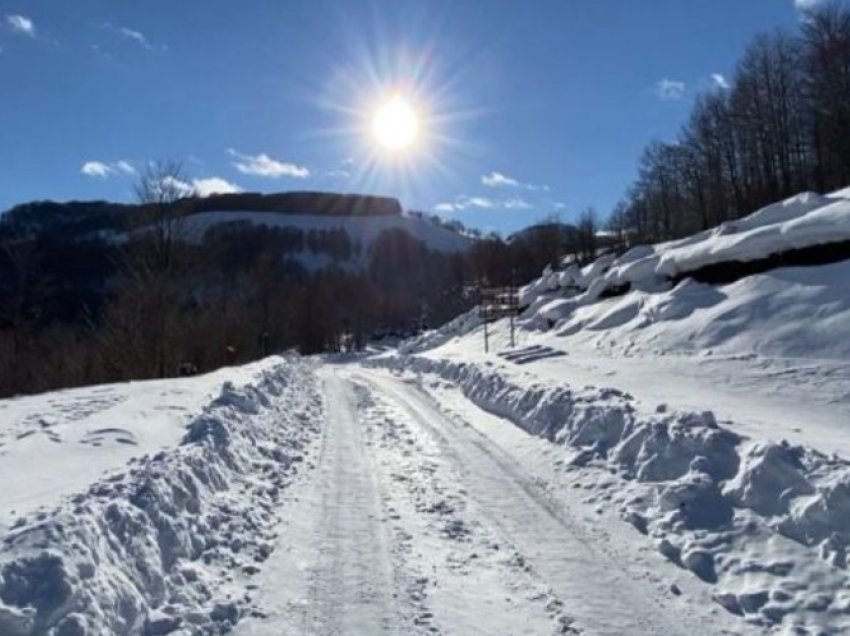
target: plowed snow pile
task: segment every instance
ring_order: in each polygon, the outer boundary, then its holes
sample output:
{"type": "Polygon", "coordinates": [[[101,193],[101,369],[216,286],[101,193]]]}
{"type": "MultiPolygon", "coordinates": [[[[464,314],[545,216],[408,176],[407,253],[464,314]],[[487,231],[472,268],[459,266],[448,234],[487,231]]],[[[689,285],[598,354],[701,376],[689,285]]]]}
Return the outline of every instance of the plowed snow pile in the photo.
{"type": "MultiPolygon", "coordinates": [[[[138,455],[96,480],[90,487],[18,518],[4,536],[0,550],[0,635],[9,636],[44,634],[67,636],[90,634],[165,634],[182,628],[183,633],[223,633],[236,623],[248,602],[246,579],[271,552],[276,500],[289,483],[321,419],[319,395],[310,366],[292,359],[276,358],[255,367],[249,382],[224,381],[218,396],[187,423],[177,443],[155,452],[138,455]]],[[[33,480],[51,467],[38,464],[30,468],[33,480]]],[[[244,380],[244,371],[217,372],[244,380]]]]}
{"type": "Polygon", "coordinates": [[[724,608],[767,630],[794,633],[842,633],[850,629],[850,586],[846,555],[850,539],[850,460],[845,442],[850,424],[850,260],[761,271],[724,285],[702,284],[681,275],[708,266],[749,262],[850,240],[850,202],[839,193],[826,197],[806,193],[740,220],[674,243],[634,248],[619,258],[604,256],[589,266],[547,273],[522,291],[523,314],[517,348],[509,351],[506,324],[491,326],[490,354],[483,354],[483,331],[470,316],[401,346],[398,353],[378,356],[370,363],[416,373],[435,391],[447,379],[477,405],[564,449],[557,464],[577,488],[587,488],[590,501],[612,505],[664,556],[712,587],[714,599],[724,608]],[[611,490],[611,473],[619,487],[611,490]]]}

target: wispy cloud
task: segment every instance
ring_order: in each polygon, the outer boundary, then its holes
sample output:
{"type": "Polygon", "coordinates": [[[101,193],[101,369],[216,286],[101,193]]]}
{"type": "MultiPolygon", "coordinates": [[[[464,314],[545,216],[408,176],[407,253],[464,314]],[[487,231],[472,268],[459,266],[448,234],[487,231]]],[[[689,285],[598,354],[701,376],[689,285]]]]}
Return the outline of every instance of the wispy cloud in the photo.
{"type": "Polygon", "coordinates": [[[134,41],[143,47],[149,50],[153,48],[146,37],[142,32],[125,27],[119,27],[118,32],[122,35],[134,41]]]}
{"type": "Polygon", "coordinates": [[[231,163],[240,173],[271,178],[290,177],[300,179],[307,179],[310,175],[310,171],[305,167],[275,159],[264,153],[257,155],[245,155],[231,148],[226,151],[236,160],[231,163]]]}
{"type": "Polygon", "coordinates": [[[527,210],[532,209],[536,206],[519,196],[513,196],[503,199],[496,199],[488,197],[459,195],[453,201],[437,203],[434,207],[434,211],[438,213],[453,213],[468,210],[527,210]]]}
{"type": "Polygon", "coordinates": [[[492,209],[496,207],[496,203],[491,198],[476,196],[472,197],[460,195],[452,202],[445,202],[437,204],[434,208],[435,212],[446,213],[456,212],[470,209],[492,209]]]}
{"type": "Polygon", "coordinates": [[[109,163],[95,160],[91,160],[83,163],[81,167],[80,172],[85,175],[91,177],[104,179],[119,174],[124,174],[126,175],[135,174],[136,170],[128,161],[124,160],[109,163]]]}
{"type": "Polygon", "coordinates": [[[153,51],[159,48],[166,50],[167,46],[163,45],[156,47],[144,33],[136,29],[121,25],[115,25],[109,22],[99,25],[104,29],[129,40],[148,51],[153,51]]]}
{"type": "Polygon", "coordinates": [[[14,32],[26,35],[30,37],[35,37],[36,34],[34,22],[31,18],[18,14],[6,15],[6,22],[9,27],[14,32]]]}
{"type": "Polygon", "coordinates": [[[520,185],[519,181],[502,173],[495,171],[489,173],[482,176],[481,179],[482,184],[489,187],[499,187],[503,186],[510,187],[516,187],[520,185]]]}
{"type": "Polygon", "coordinates": [[[823,3],[824,0],[794,0],[794,4],[797,9],[803,11],[810,10],[823,3]]]}
{"type": "Polygon", "coordinates": [[[714,73],[710,76],[713,86],[722,90],[728,90],[730,87],[730,83],[724,75],[720,73],[714,73]]]}
{"type": "Polygon", "coordinates": [[[663,101],[673,101],[683,99],[686,89],[686,84],[682,81],[663,78],[656,85],[656,95],[663,101]]]}
{"type": "Polygon", "coordinates": [[[512,210],[531,209],[533,206],[528,202],[520,197],[512,197],[502,202],[502,207],[512,210]]]}
{"type": "Polygon", "coordinates": [[[481,183],[487,187],[498,188],[502,187],[509,188],[523,189],[533,191],[548,191],[549,187],[545,185],[538,185],[530,183],[526,183],[497,171],[492,171],[481,177],[481,183]]]}

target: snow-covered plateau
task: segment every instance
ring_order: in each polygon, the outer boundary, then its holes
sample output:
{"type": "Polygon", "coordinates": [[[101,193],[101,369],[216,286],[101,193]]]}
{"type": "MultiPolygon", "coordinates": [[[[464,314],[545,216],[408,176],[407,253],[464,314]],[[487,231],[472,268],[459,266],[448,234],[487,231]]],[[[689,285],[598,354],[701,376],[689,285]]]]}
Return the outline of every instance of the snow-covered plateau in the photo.
{"type": "Polygon", "coordinates": [[[489,351],[484,351],[484,326],[474,311],[390,350],[323,358],[276,357],[198,377],[91,387],[0,401],[0,635],[84,636],[106,634],[682,634],[850,634],[850,434],[850,259],[840,257],[850,233],[850,200],[841,192],[823,197],[808,193],[690,238],[547,272],[523,290],[513,347],[507,318],[487,325],[489,351]]]}

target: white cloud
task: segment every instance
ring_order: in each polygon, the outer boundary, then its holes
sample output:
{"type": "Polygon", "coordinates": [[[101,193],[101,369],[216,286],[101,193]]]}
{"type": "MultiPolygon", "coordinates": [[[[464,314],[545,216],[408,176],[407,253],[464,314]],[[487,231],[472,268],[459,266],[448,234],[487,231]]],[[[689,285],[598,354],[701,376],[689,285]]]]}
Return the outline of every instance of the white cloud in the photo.
{"type": "Polygon", "coordinates": [[[137,173],[135,169],[128,161],[124,160],[108,163],[94,160],[84,162],[80,169],[81,173],[89,177],[106,178],[120,173],[129,175],[137,173]]]}
{"type": "Polygon", "coordinates": [[[822,4],[823,0],[794,0],[794,4],[797,9],[802,11],[809,10],[813,9],[820,4],[822,4]]]}
{"type": "Polygon", "coordinates": [[[156,196],[164,199],[171,199],[173,194],[182,197],[188,197],[195,194],[195,189],[192,184],[171,175],[167,175],[158,182],[158,186],[156,196]]]}
{"type": "Polygon", "coordinates": [[[450,213],[473,209],[490,209],[523,210],[532,209],[534,206],[523,198],[515,196],[505,199],[493,199],[488,197],[459,195],[451,202],[441,202],[434,206],[434,211],[438,213],[450,213]]]}
{"type": "Polygon", "coordinates": [[[118,27],[117,32],[126,37],[134,41],[143,47],[149,50],[153,48],[145,36],[142,32],[125,27],[118,27]]]}
{"type": "Polygon", "coordinates": [[[683,98],[686,88],[685,82],[665,78],[656,83],[656,91],[659,98],[663,101],[668,101],[679,100],[683,98]]]}
{"type": "Polygon", "coordinates": [[[168,47],[165,45],[154,46],[145,34],[141,31],[124,26],[119,25],[115,25],[109,22],[104,22],[100,26],[104,29],[130,40],[136,44],[149,51],[154,51],[157,47],[166,52],[168,47]]]}
{"type": "Polygon", "coordinates": [[[511,187],[516,187],[520,185],[519,181],[513,178],[507,176],[502,173],[495,171],[493,171],[488,174],[482,176],[481,179],[482,184],[489,187],[498,187],[502,186],[511,187]]]}
{"type": "Polygon", "coordinates": [[[485,208],[483,209],[491,208],[495,207],[493,201],[487,198],[483,197],[463,197],[463,201],[466,207],[485,208]]]}
{"type": "Polygon", "coordinates": [[[6,15],[6,22],[13,31],[27,35],[31,37],[35,37],[35,27],[33,21],[28,17],[21,15],[6,15]]]}
{"type": "Polygon", "coordinates": [[[522,182],[514,178],[497,171],[493,171],[481,177],[481,183],[486,186],[496,188],[501,187],[523,189],[531,191],[549,191],[549,187],[545,185],[538,185],[522,182]]]}
{"type": "Polygon", "coordinates": [[[189,197],[194,196],[204,198],[215,194],[238,193],[244,190],[237,185],[222,178],[214,176],[210,177],[196,179],[192,179],[191,182],[168,175],[163,178],[161,182],[163,190],[180,197],[189,197]]]}
{"type": "Polygon", "coordinates": [[[531,209],[533,206],[529,203],[520,197],[513,197],[506,200],[501,205],[506,209],[511,209],[515,210],[524,209],[531,209]]]}
{"type": "Polygon", "coordinates": [[[495,202],[489,198],[477,196],[473,197],[462,195],[455,198],[455,202],[446,202],[437,204],[434,209],[438,212],[456,212],[472,208],[481,209],[491,209],[496,207],[495,202]]]}
{"type": "Polygon", "coordinates": [[[81,170],[82,174],[93,177],[105,178],[115,171],[108,165],[102,162],[96,161],[87,161],[82,165],[81,170]]]}
{"type": "Polygon", "coordinates": [[[126,174],[135,174],[136,170],[128,161],[124,160],[119,160],[112,165],[117,170],[126,174]]]}
{"type": "Polygon", "coordinates": [[[207,177],[209,178],[195,179],[192,182],[194,193],[201,197],[206,197],[213,194],[234,193],[242,192],[242,188],[237,185],[219,177],[207,177]]]}
{"type": "Polygon", "coordinates": [[[710,75],[713,85],[716,87],[723,90],[728,90],[730,87],[730,83],[724,75],[720,73],[714,73],[710,75]]]}
{"type": "Polygon", "coordinates": [[[264,153],[255,156],[242,154],[231,148],[227,152],[237,160],[231,163],[238,171],[244,174],[273,178],[288,176],[293,178],[304,179],[310,177],[310,171],[305,167],[277,160],[264,153]]]}

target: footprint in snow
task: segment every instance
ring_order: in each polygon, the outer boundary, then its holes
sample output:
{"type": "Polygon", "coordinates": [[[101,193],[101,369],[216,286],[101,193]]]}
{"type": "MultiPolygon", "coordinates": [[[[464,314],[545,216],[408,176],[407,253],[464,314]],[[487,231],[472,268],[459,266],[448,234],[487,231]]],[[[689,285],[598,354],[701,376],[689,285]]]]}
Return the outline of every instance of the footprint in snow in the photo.
{"type": "Polygon", "coordinates": [[[136,436],[131,432],[127,430],[119,428],[104,428],[88,432],[80,441],[80,443],[90,445],[97,447],[101,446],[105,443],[113,442],[122,444],[133,445],[137,445],[136,436]]]}

